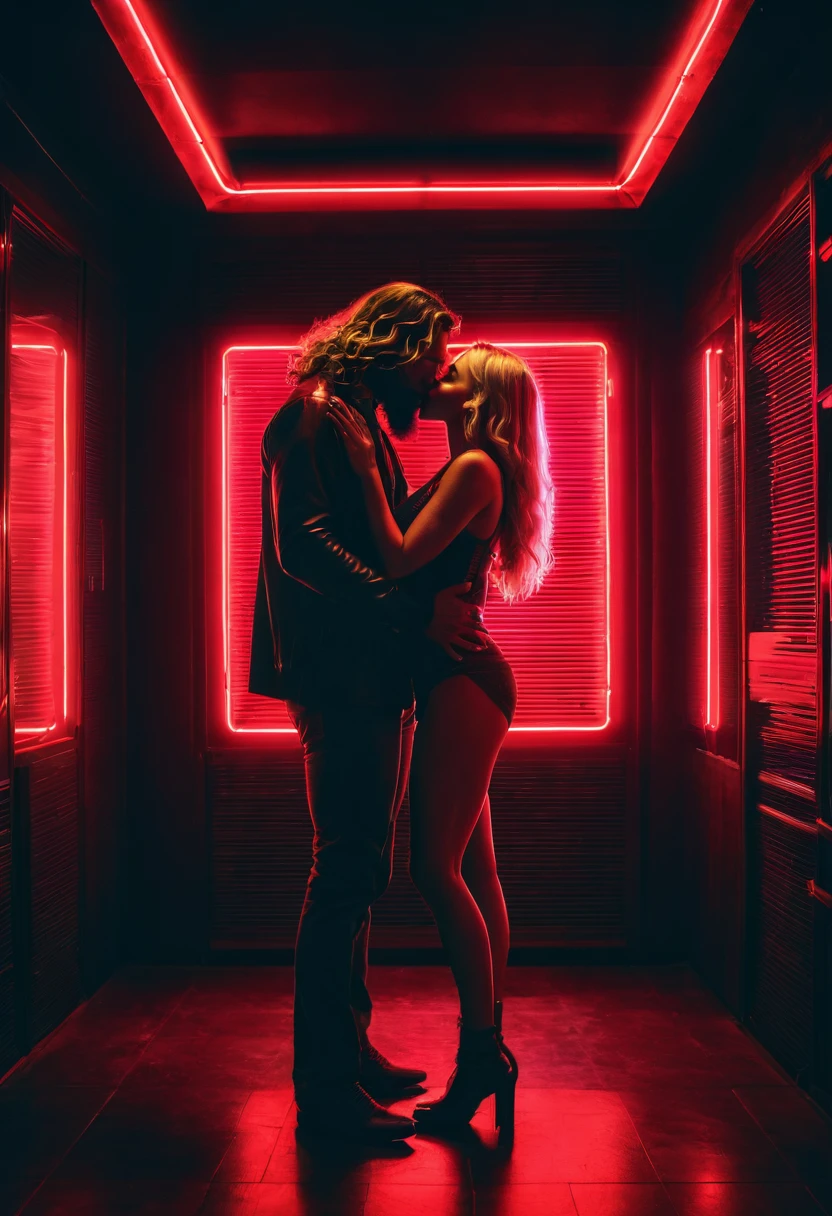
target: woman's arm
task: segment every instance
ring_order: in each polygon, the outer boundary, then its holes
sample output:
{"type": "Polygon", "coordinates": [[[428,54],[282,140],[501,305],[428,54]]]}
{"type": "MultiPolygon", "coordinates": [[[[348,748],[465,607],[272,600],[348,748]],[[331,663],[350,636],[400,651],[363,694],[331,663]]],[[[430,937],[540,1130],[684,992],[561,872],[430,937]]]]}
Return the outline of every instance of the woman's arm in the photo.
{"type": "Polygon", "coordinates": [[[420,568],[437,556],[500,491],[500,473],[496,464],[484,451],[469,451],[456,458],[443,476],[434,494],[406,532],[402,533],[391,512],[376,464],[373,440],[366,422],[354,411],[334,402],[329,410],[335,424],[342,433],[351,463],[361,479],[371,528],[387,573],[393,579],[402,577],[420,568]]]}

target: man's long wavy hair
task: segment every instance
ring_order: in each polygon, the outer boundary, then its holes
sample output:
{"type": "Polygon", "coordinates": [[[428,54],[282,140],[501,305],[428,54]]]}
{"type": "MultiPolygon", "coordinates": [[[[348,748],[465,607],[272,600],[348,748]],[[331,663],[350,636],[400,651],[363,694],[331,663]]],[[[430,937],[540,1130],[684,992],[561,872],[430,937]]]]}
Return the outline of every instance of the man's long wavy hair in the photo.
{"type": "Polygon", "coordinates": [[[317,323],[301,340],[301,348],[290,373],[291,378],[299,382],[315,377],[325,381],[331,389],[333,384],[355,385],[360,382],[365,371],[372,366],[389,370],[416,360],[430,347],[439,334],[456,328],[459,320],[437,295],[407,282],[392,282],[366,294],[343,311],[317,323]]]}
{"type": "Polygon", "coordinates": [[[553,565],[552,542],[554,505],[554,490],[549,471],[549,449],[542,406],[534,378],[527,364],[513,353],[486,343],[477,343],[466,352],[476,389],[472,398],[464,404],[464,434],[471,445],[485,450],[497,462],[503,475],[504,501],[496,559],[491,578],[507,601],[527,598],[537,591],[553,565]]]}

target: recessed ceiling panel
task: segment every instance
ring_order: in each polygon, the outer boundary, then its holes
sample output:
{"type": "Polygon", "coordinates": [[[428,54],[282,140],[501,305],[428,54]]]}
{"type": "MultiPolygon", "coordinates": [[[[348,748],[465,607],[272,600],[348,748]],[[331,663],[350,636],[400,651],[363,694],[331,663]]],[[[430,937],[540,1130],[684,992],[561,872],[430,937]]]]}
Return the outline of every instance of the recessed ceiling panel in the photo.
{"type": "Polygon", "coordinates": [[[304,209],[316,206],[636,206],[649,188],[721,62],[751,0],[672,0],[623,5],[616,0],[588,0],[582,5],[521,0],[510,7],[467,0],[431,15],[387,4],[276,6],[255,2],[205,4],[188,0],[93,0],[94,6],[207,206],[222,209],[304,209]]]}

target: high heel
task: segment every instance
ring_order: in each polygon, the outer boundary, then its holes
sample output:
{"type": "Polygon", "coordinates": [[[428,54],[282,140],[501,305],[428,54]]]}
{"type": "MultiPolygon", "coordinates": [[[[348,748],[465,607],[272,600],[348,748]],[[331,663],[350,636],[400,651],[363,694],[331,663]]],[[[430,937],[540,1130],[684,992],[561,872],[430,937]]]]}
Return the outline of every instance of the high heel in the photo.
{"type": "Polygon", "coordinates": [[[501,1141],[513,1135],[516,1077],[509,1060],[501,1050],[495,1027],[474,1031],[466,1029],[460,1018],[460,1040],[455,1067],[442,1097],[435,1101],[418,1104],[413,1113],[418,1132],[441,1133],[461,1128],[470,1122],[484,1098],[495,1094],[495,1127],[499,1128],[501,1141]]]}
{"type": "Polygon", "coordinates": [[[512,1074],[501,1087],[495,1091],[495,1129],[499,1131],[498,1142],[502,1144],[512,1142],[514,1138],[515,1118],[515,1105],[516,1075],[512,1074]]]}
{"type": "Polygon", "coordinates": [[[494,1006],[494,1019],[496,1036],[502,1052],[509,1062],[512,1072],[516,1080],[519,1070],[516,1058],[506,1044],[503,1037],[502,1031],[503,1009],[503,1002],[495,999],[494,1006]]]}

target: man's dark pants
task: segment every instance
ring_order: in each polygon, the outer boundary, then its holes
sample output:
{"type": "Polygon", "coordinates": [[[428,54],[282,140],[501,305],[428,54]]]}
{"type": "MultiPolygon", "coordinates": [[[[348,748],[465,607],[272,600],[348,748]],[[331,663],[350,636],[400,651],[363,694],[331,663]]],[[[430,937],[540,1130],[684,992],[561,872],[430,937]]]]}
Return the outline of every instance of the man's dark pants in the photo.
{"type": "Polygon", "coordinates": [[[366,982],[371,905],[387,888],[391,873],[396,820],[407,785],[415,724],[414,710],[342,705],[313,710],[289,701],[288,709],[303,744],[308,801],[314,829],[313,860],[296,941],[294,1023],[294,1080],[296,1088],[359,1080],[361,1032],[369,1023],[372,1005],[366,982]]]}

